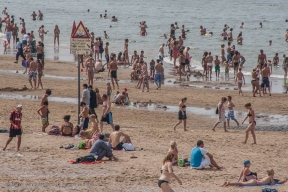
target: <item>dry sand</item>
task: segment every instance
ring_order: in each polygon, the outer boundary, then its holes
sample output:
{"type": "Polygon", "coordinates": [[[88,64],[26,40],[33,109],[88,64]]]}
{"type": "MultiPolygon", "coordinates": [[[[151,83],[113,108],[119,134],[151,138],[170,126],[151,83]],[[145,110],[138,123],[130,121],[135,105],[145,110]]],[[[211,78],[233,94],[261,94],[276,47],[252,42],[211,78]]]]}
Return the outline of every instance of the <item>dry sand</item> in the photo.
{"type": "MultiPolygon", "coordinates": [[[[223,188],[219,186],[227,180],[237,181],[244,159],[250,159],[252,163],[251,169],[257,172],[260,178],[264,177],[266,169],[273,168],[276,173],[276,178],[288,177],[287,172],[287,132],[275,132],[257,131],[258,145],[252,145],[252,138],[250,137],[246,146],[241,143],[244,139],[244,131],[232,130],[228,133],[224,133],[222,128],[218,128],[215,133],[210,130],[216,120],[208,116],[188,115],[188,132],[183,132],[183,124],[179,126],[175,133],[172,126],[177,122],[177,114],[160,110],[150,111],[113,107],[112,111],[115,124],[119,124],[122,131],[129,135],[136,148],[135,152],[114,152],[120,160],[119,162],[108,161],[104,164],[88,165],[76,165],[68,163],[67,160],[87,155],[88,151],[82,150],[68,150],[58,148],[69,143],[77,144],[81,141],[72,138],[68,138],[39,134],[41,127],[36,111],[39,106],[39,101],[8,99],[0,98],[0,115],[1,129],[9,128],[8,115],[19,103],[23,104],[23,119],[22,123],[24,130],[20,154],[24,156],[19,157],[15,151],[16,139],[12,141],[5,152],[1,152],[0,162],[2,166],[0,172],[1,176],[0,191],[78,191],[82,190],[95,191],[161,191],[157,185],[157,181],[160,174],[161,162],[169,147],[169,143],[173,140],[177,142],[180,156],[189,157],[191,150],[199,139],[204,140],[206,149],[213,154],[217,163],[226,168],[222,171],[207,169],[200,171],[183,168],[174,167],[174,173],[181,178],[184,185],[180,186],[174,179],[171,183],[172,188],[177,192],[224,191],[260,191],[262,187],[242,188],[233,187],[223,188]],[[137,156],[137,159],[130,159],[131,155],[137,156]]],[[[128,82],[120,84],[120,88],[127,87],[129,95],[131,101],[152,102],[168,105],[177,105],[181,97],[188,97],[187,105],[208,108],[214,108],[222,96],[232,95],[237,109],[244,110],[242,106],[247,102],[251,102],[255,111],[268,113],[287,114],[286,94],[275,94],[271,97],[253,98],[250,92],[245,92],[244,98],[237,96],[237,91],[201,89],[172,86],[163,86],[162,90],[155,90],[155,86],[150,83],[151,89],[150,93],[142,93],[134,88],[135,84],[129,82],[129,70],[120,70],[118,76],[128,82]]],[[[20,65],[13,64],[13,58],[0,56],[0,69],[5,70],[18,70],[19,74],[0,72],[1,88],[9,87],[16,88],[22,88],[25,84],[29,89],[27,75],[20,74],[23,69],[20,65]]],[[[52,97],[77,97],[77,81],[52,78],[48,78],[44,76],[42,80],[45,88],[52,88],[52,97]]],[[[57,102],[49,102],[50,124],[61,125],[63,115],[70,114],[72,123],[77,124],[77,105],[57,102]]],[[[76,77],[77,69],[73,63],[46,61],[44,75],[58,75],[76,77]]],[[[105,89],[105,82],[108,78],[107,71],[96,75],[106,80],[94,82],[102,94],[105,89]]],[[[41,96],[44,90],[29,90],[27,91],[14,91],[13,94],[19,94],[41,96]]],[[[0,138],[2,145],[7,141],[8,135],[1,133],[0,138]]],[[[283,191],[288,188],[288,184],[278,187],[272,187],[283,191]]],[[[104,132],[111,133],[111,126],[104,125],[104,132]]],[[[97,110],[97,114],[101,114],[101,105],[97,110]]],[[[85,78],[85,72],[80,75],[85,78]]],[[[81,80],[81,84],[87,82],[81,80]]]]}

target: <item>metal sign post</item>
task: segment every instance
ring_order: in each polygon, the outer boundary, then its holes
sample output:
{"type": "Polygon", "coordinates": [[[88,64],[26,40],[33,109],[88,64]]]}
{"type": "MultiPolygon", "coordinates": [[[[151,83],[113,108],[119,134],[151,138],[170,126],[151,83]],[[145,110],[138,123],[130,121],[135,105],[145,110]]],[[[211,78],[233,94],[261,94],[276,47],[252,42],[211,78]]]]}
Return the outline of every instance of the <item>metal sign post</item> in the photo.
{"type": "Polygon", "coordinates": [[[81,20],[75,30],[74,24],[73,26],[72,33],[70,41],[70,53],[79,55],[78,56],[78,124],[80,124],[80,116],[79,118],[80,110],[80,100],[81,96],[80,91],[80,71],[81,73],[80,66],[80,55],[83,55],[83,59],[84,59],[84,55],[86,55],[90,53],[90,45],[91,43],[90,36],[83,24],[81,20]]]}

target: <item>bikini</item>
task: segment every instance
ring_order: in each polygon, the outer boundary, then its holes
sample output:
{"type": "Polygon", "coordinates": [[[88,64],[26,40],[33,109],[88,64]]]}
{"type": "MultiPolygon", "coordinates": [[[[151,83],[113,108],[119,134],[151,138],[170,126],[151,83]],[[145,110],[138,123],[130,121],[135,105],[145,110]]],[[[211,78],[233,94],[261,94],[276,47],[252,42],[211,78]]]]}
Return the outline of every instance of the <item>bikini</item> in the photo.
{"type": "Polygon", "coordinates": [[[245,181],[249,181],[246,179],[247,176],[254,176],[252,175],[256,176],[256,181],[257,179],[257,173],[255,172],[250,172],[249,174],[245,176],[245,180],[245,181]]]}
{"type": "MultiPolygon", "coordinates": [[[[170,183],[168,181],[162,180],[158,180],[158,186],[161,188],[162,183],[170,183]]],[[[161,169],[160,171],[162,175],[163,171],[167,171],[168,173],[168,170],[163,170],[161,169]]]]}
{"type": "MultiPolygon", "coordinates": [[[[250,113],[251,109],[250,109],[248,114],[246,115],[249,117],[251,117],[253,115],[250,113]]],[[[254,121],[254,122],[256,126],[256,121],[254,121]]],[[[251,124],[253,122],[248,122],[251,124]]]]}

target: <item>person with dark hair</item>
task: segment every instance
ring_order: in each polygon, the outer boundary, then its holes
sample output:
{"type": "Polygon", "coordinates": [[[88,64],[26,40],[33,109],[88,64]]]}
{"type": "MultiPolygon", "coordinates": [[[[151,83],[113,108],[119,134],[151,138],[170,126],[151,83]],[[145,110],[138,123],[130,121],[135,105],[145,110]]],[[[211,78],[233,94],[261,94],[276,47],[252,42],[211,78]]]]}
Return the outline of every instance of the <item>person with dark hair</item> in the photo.
{"type": "Polygon", "coordinates": [[[132,143],[130,137],[122,132],[120,131],[120,127],[119,125],[115,125],[115,131],[114,131],[110,134],[108,142],[108,146],[109,146],[111,142],[112,144],[112,149],[115,150],[122,150],[123,148],[123,146],[121,146],[125,143],[132,143]],[[120,143],[120,137],[122,136],[124,137],[122,141],[120,143]]]}
{"type": "Polygon", "coordinates": [[[217,121],[212,129],[214,132],[216,127],[216,126],[220,124],[221,123],[225,124],[224,125],[224,131],[227,132],[228,132],[226,128],[225,110],[225,108],[224,104],[226,103],[227,99],[226,97],[222,97],[221,101],[219,102],[216,110],[216,114],[220,115],[219,116],[218,121],[217,121]]]}
{"type": "Polygon", "coordinates": [[[232,35],[233,28],[230,28],[230,30],[227,35],[228,35],[228,41],[231,41],[229,42],[233,41],[233,33],[232,35]]]}
{"type": "Polygon", "coordinates": [[[103,44],[103,42],[100,36],[99,39],[99,44],[100,42],[99,47],[100,60],[102,61],[102,55],[104,51],[103,44]]]}
{"type": "MultiPolygon", "coordinates": [[[[48,34],[46,33],[50,31],[47,30],[46,32],[44,29],[44,25],[42,25],[39,29],[39,31],[38,29],[40,39],[43,44],[44,42],[44,34],[48,34]]],[[[39,13],[38,18],[40,14],[41,13],[39,13]]],[[[41,20],[40,17],[39,19],[41,20]]]]}
{"type": "Polygon", "coordinates": [[[179,106],[178,119],[179,120],[174,127],[174,131],[176,131],[176,127],[182,123],[183,120],[184,122],[184,131],[189,131],[186,128],[186,122],[187,118],[186,113],[186,107],[185,103],[187,102],[187,98],[185,97],[184,99],[183,97],[179,103],[179,106]]]}
{"type": "Polygon", "coordinates": [[[262,89],[263,97],[264,95],[264,90],[266,94],[266,88],[268,88],[269,94],[271,97],[270,86],[270,82],[269,77],[270,79],[271,72],[268,66],[267,67],[267,63],[265,63],[264,66],[261,71],[262,81],[261,87],[262,89]]]}
{"type": "Polygon", "coordinates": [[[87,106],[88,105],[84,102],[81,102],[80,105],[82,109],[82,111],[79,115],[80,118],[82,118],[81,126],[80,126],[82,130],[86,130],[88,128],[89,118],[89,105],[87,106]]]}
{"type": "Polygon", "coordinates": [[[62,135],[63,136],[67,136],[72,137],[73,133],[73,125],[70,121],[70,117],[71,117],[70,115],[66,115],[62,118],[64,119],[64,123],[60,126],[60,132],[62,135]]]}
{"type": "Polygon", "coordinates": [[[49,125],[48,116],[48,101],[46,101],[42,104],[44,105],[40,107],[37,111],[38,114],[40,115],[42,124],[42,132],[45,132],[45,130],[48,126],[49,125]],[[41,114],[40,112],[41,110],[41,114]]]}
{"type": "Polygon", "coordinates": [[[93,88],[91,84],[90,86],[89,84],[88,89],[90,92],[90,97],[89,110],[89,114],[94,114],[96,118],[96,122],[99,123],[97,115],[95,111],[95,108],[97,108],[97,99],[96,94],[93,90],[93,88]]]}
{"type": "Polygon", "coordinates": [[[90,91],[88,89],[88,85],[87,84],[83,84],[83,88],[82,86],[83,90],[82,95],[82,101],[83,103],[84,101],[89,109],[90,101],[90,91]]]}
{"type": "Polygon", "coordinates": [[[229,129],[229,125],[230,119],[235,121],[237,123],[237,127],[239,127],[239,124],[237,120],[235,119],[234,114],[234,109],[233,109],[235,106],[233,102],[232,103],[232,98],[231,96],[227,96],[228,101],[227,105],[228,111],[229,109],[227,116],[227,124],[229,129]]]}
{"type": "Polygon", "coordinates": [[[102,117],[100,123],[100,131],[102,134],[103,130],[103,122],[106,122],[111,125],[113,131],[114,131],[113,116],[112,118],[111,105],[110,100],[108,98],[107,94],[103,94],[102,98],[103,104],[103,110],[102,117]]]}
{"type": "Polygon", "coordinates": [[[190,157],[190,166],[195,169],[202,169],[206,167],[206,166],[210,166],[211,168],[215,167],[217,169],[222,169],[215,161],[212,154],[208,153],[208,151],[204,149],[204,143],[202,140],[198,140],[197,142],[197,146],[196,147],[192,149],[190,157]],[[206,154],[206,158],[205,156],[206,154]]]}
{"type": "Polygon", "coordinates": [[[246,144],[248,139],[249,133],[250,131],[253,137],[254,143],[252,144],[256,144],[255,125],[256,127],[255,114],[255,113],[251,106],[251,103],[248,103],[243,106],[247,109],[248,109],[248,113],[244,120],[243,120],[242,124],[244,124],[244,123],[248,117],[249,123],[249,124],[246,130],[245,142],[244,140],[243,144],[246,144]]]}
{"type": "Polygon", "coordinates": [[[240,63],[240,55],[237,50],[236,52],[235,50],[235,53],[232,58],[232,62],[234,66],[234,77],[235,79],[235,75],[238,71],[238,70],[240,63]]]}
{"type": "Polygon", "coordinates": [[[22,46],[22,42],[19,41],[19,38],[16,38],[17,46],[16,61],[13,63],[16,63],[17,65],[19,57],[20,55],[25,61],[26,59],[24,55],[22,46]]]}
{"type": "Polygon", "coordinates": [[[112,158],[116,161],[118,161],[118,157],[117,159],[113,154],[112,151],[108,146],[103,140],[105,135],[101,134],[96,142],[94,142],[89,152],[89,155],[95,156],[97,157],[96,160],[101,160],[105,157],[109,158],[109,160],[112,160],[112,158]]]}

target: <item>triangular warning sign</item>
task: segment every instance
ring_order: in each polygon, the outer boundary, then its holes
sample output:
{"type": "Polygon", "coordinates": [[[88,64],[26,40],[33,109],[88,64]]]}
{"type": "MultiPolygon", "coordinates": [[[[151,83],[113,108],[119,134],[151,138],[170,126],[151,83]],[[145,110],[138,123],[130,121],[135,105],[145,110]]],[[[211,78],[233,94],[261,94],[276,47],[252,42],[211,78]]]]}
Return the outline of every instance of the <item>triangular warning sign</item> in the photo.
{"type": "Polygon", "coordinates": [[[72,38],[88,38],[86,39],[90,38],[90,36],[83,24],[82,21],[80,21],[76,29],[76,31],[75,29],[71,37],[72,38]]]}

